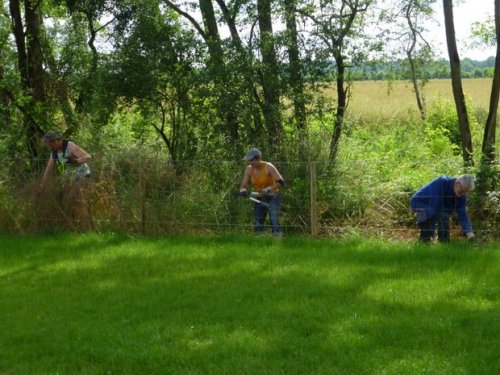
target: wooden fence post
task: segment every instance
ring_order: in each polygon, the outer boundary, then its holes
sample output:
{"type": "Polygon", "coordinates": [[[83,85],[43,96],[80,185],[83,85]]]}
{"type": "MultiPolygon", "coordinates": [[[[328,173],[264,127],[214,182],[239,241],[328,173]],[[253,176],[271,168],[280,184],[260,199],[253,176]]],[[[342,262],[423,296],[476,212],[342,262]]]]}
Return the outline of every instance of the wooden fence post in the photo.
{"type": "Polygon", "coordinates": [[[141,158],[140,165],[139,179],[140,191],[141,216],[141,231],[142,235],[145,235],[146,231],[146,214],[145,193],[145,186],[144,167],[144,163],[143,158],[141,158]]]}
{"type": "Polygon", "coordinates": [[[316,197],[316,181],[317,177],[316,172],[316,162],[310,160],[309,164],[310,180],[310,232],[313,237],[317,237],[318,233],[317,220],[316,197]]]}

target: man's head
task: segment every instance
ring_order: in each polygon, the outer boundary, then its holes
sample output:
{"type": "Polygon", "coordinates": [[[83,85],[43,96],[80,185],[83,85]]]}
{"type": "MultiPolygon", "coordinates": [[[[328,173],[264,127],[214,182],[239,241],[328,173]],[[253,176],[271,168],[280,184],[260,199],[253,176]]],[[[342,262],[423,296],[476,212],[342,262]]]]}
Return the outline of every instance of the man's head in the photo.
{"type": "Polygon", "coordinates": [[[56,132],[50,131],[52,132],[47,132],[42,138],[42,140],[47,147],[52,150],[59,149],[62,144],[62,139],[61,135],[57,132],[56,132]]]}
{"type": "Polygon", "coordinates": [[[244,160],[245,160],[251,164],[256,162],[260,162],[262,159],[262,154],[260,150],[256,148],[251,148],[246,154],[244,158],[244,160]]]}
{"type": "Polygon", "coordinates": [[[472,175],[467,174],[463,174],[463,175],[458,176],[455,181],[453,187],[456,195],[459,196],[463,196],[465,195],[474,189],[474,179],[472,175]]]}

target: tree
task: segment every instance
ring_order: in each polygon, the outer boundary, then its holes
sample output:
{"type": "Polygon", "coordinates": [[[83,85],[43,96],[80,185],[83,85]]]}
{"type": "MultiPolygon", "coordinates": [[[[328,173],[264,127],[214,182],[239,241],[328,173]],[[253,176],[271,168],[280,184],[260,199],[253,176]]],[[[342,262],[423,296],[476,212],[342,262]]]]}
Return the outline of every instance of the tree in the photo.
{"type": "MultiPolygon", "coordinates": [[[[249,93],[248,89],[240,90],[237,74],[230,69],[228,62],[231,58],[225,49],[219,34],[216,15],[212,0],[199,0],[199,7],[203,20],[203,27],[201,27],[190,12],[184,10],[179,6],[168,0],[163,0],[168,6],[189,21],[198,32],[206,45],[209,55],[208,65],[209,69],[209,77],[214,85],[214,94],[219,112],[219,118],[223,126],[223,132],[227,137],[226,149],[233,150],[233,154],[240,157],[241,153],[240,128],[240,102],[247,101],[244,95],[249,93]]],[[[228,24],[234,44],[245,66],[246,56],[242,53],[242,45],[235,25],[234,16],[222,0],[218,0],[218,4],[222,8],[223,18],[228,24]]],[[[246,81],[250,82],[248,70],[242,75],[246,81]]],[[[236,4],[234,9],[238,9],[236,4]]]]}
{"type": "Polygon", "coordinates": [[[495,66],[494,70],[493,79],[490,97],[489,111],[485,126],[482,147],[482,154],[485,161],[490,164],[494,164],[496,152],[495,148],[496,138],[496,134],[497,114],[500,92],[500,0],[495,0],[495,18],[496,50],[495,66]]]}
{"type": "Polygon", "coordinates": [[[423,29],[419,22],[421,17],[426,17],[432,13],[431,5],[435,0],[404,0],[399,4],[401,13],[407,25],[406,31],[400,35],[399,39],[403,45],[403,49],[409,65],[410,79],[412,83],[418,108],[422,119],[425,119],[426,113],[425,108],[425,104],[421,88],[425,85],[426,81],[423,77],[422,66],[425,62],[429,60],[431,56],[431,47],[422,34],[423,29]],[[422,43],[424,46],[418,49],[418,43],[422,43]]]}
{"type": "MultiPolygon", "coordinates": [[[[307,145],[306,102],[304,85],[298,40],[296,9],[297,0],[284,0],[284,9],[286,25],[286,43],[288,52],[289,66],[289,82],[292,89],[292,98],[294,109],[295,122],[299,139],[306,143],[299,148],[304,149],[307,145]]],[[[302,150],[301,155],[305,154],[302,150]]]]}
{"type": "Polygon", "coordinates": [[[257,88],[258,83],[256,71],[255,60],[252,53],[251,42],[249,47],[244,45],[237,26],[236,20],[240,13],[241,8],[244,3],[236,1],[231,2],[228,6],[223,0],[216,0],[219,7],[222,13],[222,18],[227,25],[231,36],[230,43],[228,43],[228,64],[231,68],[232,74],[232,82],[231,87],[234,92],[242,92],[238,95],[235,95],[235,99],[231,105],[236,108],[241,117],[241,121],[244,125],[240,134],[245,131],[249,140],[255,141],[259,134],[263,133],[263,125],[261,113],[262,103],[257,88]]]}
{"type": "Polygon", "coordinates": [[[173,11],[169,7],[162,11],[156,1],[141,1],[127,19],[120,20],[120,25],[115,31],[115,48],[111,65],[113,72],[109,78],[111,82],[109,95],[126,102],[128,110],[140,109],[143,120],[140,125],[152,128],[160,136],[177,171],[178,161],[194,158],[201,131],[209,134],[208,125],[206,109],[202,92],[206,90],[206,85],[192,67],[193,55],[197,54],[197,43],[193,34],[182,27],[173,11]],[[201,108],[197,106],[196,102],[200,103],[201,108]]]}
{"type": "Polygon", "coordinates": [[[199,5],[203,19],[206,38],[206,42],[208,47],[210,57],[209,66],[211,72],[215,83],[219,89],[221,99],[219,100],[220,112],[225,121],[229,136],[231,145],[237,145],[239,140],[239,136],[237,116],[235,112],[235,108],[232,103],[235,98],[231,93],[231,89],[227,86],[229,82],[228,69],[225,63],[224,55],[214,10],[212,0],[199,0],[199,5]]]}
{"type": "Polygon", "coordinates": [[[269,137],[270,150],[275,154],[279,154],[283,143],[283,129],[281,120],[280,97],[280,83],[273,32],[271,5],[271,0],[257,0],[258,21],[260,33],[259,47],[262,58],[262,63],[259,71],[262,87],[264,100],[263,105],[263,112],[265,124],[269,137]]]}
{"type": "Polygon", "coordinates": [[[25,0],[24,5],[24,21],[20,1],[18,0],[9,0],[9,7],[12,23],[12,31],[16,42],[18,60],[17,65],[20,75],[24,94],[31,99],[27,104],[22,106],[22,110],[25,115],[24,122],[25,136],[27,140],[27,150],[32,157],[38,156],[38,150],[37,146],[39,137],[43,134],[38,116],[43,117],[43,111],[35,110],[44,104],[45,98],[43,59],[43,55],[41,47],[41,30],[42,24],[41,1],[37,2],[25,0]]]}
{"type": "Polygon", "coordinates": [[[92,112],[92,108],[95,103],[92,103],[92,98],[95,93],[95,85],[97,77],[100,75],[99,68],[99,62],[101,55],[98,51],[96,45],[99,34],[107,31],[111,24],[119,19],[127,18],[130,14],[131,9],[121,8],[116,10],[112,0],[86,0],[82,1],[70,0],[64,0],[69,15],[70,25],[65,31],[68,38],[68,43],[63,46],[64,55],[61,56],[64,62],[70,60],[69,65],[71,65],[70,71],[78,73],[68,77],[68,85],[76,88],[76,96],[74,99],[76,112],[92,112]],[[108,15],[113,15],[106,23],[102,24],[98,20],[108,15]]]}
{"type": "Polygon", "coordinates": [[[446,36],[450,64],[452,83],[452,89],[457,113],[461,137],[462,155],[465,166],[473,166],[473,149],[472,140],[466,104],[462,86],[460,60],[456,43],[452,0],[443,0],[443,4],[445,24],[446,36]]]}
{"type": "Polygon", "coordinates": [[[338,152],[339,144],[343,129],[345,112],[346,111],[349,88],[347,73],[351,63],[356,59],[354,50],[349,50],[349,43],[358,36],[361,30],[362,20],[362,15],[374,1],[372,0],[343,0],[339,2],[330,0],[318,2],[313,1],[299,9],[300,14],[312,21],[313,27],[312,34],[318,38],[323,43],[328,54],[334,58],[336,70],[335,69],[337,97],[337,106],[335,115],[334,126],[330,147],[329,160],[335,162],[338,152]],[[351,52],[351,57],[346,54],[351,52]]]}

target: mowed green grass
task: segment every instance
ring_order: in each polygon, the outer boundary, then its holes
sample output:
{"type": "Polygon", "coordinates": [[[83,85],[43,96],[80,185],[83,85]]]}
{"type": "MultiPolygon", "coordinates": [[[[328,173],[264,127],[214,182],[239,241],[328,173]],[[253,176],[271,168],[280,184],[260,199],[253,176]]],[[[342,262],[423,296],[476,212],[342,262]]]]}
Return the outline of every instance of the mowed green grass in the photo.
{"type": "Polygon", "coordinates": [[[0,235],[0,374],[409,374],[500,374],[500,243],[472,247],[460,241],[448,246],[421,246],[414,244],[356,239],[346,240],[294,238],[206,237],[134,238],[116,235],[80,235],[60,234],[52,236],[0,235]]]}

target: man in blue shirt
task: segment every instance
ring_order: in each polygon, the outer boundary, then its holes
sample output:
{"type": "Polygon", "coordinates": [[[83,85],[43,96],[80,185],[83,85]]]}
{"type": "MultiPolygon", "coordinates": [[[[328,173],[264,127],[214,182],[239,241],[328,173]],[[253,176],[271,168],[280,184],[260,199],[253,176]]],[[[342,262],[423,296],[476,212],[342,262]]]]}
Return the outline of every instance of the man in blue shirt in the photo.
{"type": "Polygon", "coordinates": [[[456,212],[458,220],[461,226],[462,234],[469,239],[473,239],[474,235],[469,217],[468,217],[466,208],[467,200],[466,196],[468,192],[472,191],[474,187],[474,181],[471,175],[465,174],[455,178],[445,176],[441,176],[423,187],[414,194],[411,200],[411,209],[416,213],[418,226],[420,230],[420,241],[425,242],[430,242],[434,235],[437,224],[438,231],[438,242],[449,242],[450,238],[449,227],[449,216],[454,212],[456,212]]]}

